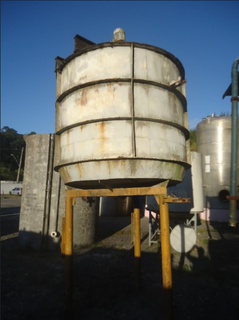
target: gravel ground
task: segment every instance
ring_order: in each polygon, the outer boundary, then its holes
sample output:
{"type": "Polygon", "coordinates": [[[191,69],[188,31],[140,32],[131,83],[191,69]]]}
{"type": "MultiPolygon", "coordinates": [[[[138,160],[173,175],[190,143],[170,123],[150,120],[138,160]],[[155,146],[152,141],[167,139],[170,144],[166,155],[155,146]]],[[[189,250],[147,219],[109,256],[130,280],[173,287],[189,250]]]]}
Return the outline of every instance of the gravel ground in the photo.
{"type": "MultiPolygon", "coordinates": [[[[1,243],[1,320],[7,320],[48,319],[52,320],[69,319],[95,320],[112,319],[128,320],[163,319],[164,301],[162,291],[161,257],[159,244],[148,245],[148,219],[144,217],[141,221],[142,256],[141,261],[141,285],[138,289],[135,283],[135,264],[130,229],[130,217],[100,217],[100,225],[99,240],[91,247],[75,251],[73,261],[73,282],[72,315],[65,308],[65,261],[59,252],[37,252],[24,249],[18,245],[17,235],[13,238],[5,239],[1,243]]],[[[199,222],[197,229],[197,244],[189,253],[180,254],[172,249],[173,283],[173,295],[172,310],[175,320],[180,319],[237,319],[239,312],[239,228],[230,228],[226,223],[213,223],[199,222]]]]}

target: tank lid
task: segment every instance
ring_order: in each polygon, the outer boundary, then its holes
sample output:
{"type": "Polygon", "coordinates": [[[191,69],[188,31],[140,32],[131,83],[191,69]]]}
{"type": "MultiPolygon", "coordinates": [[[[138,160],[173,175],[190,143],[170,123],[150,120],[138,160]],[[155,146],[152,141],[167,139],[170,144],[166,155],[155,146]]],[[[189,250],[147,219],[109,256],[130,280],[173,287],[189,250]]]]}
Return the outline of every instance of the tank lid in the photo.
{"type": "Polygon", "coordinates": [[[122,28],[118,28],[114,30],[113,37],[114,35],[113,39],[113,42],[125,41],[125,33],[123,29],[122,28]]]}

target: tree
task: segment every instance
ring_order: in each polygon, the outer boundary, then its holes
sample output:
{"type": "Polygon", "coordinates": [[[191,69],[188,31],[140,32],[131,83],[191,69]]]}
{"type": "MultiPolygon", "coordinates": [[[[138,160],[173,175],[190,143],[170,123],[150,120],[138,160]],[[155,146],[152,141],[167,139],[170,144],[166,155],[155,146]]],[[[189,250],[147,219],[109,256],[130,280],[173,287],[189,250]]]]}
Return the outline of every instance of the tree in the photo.
{"type": "MultiPolygon", "coordinates": [[[[0,180],[14,180],[16,179],[21,153],[22,148],[26,149],[25,148],[25,143],[24,138],[22,134],[18,134],[17,131],[5,125],[0,131],[1,152],[0,157],[0,180]]],[[[20,175],[20,180],[22,180],[23,174],[23,170],[21,170],[20,175]]],[[[23,155],[22,168],[24,167],[24,153],[23,155]]]]}
{"type": "Polygon", "coordinates": [[[196,130],[194,129],[195,130],[190,130],[190,150],[193,151],[197,151],[197,147],[196,134],[196,130]]]}

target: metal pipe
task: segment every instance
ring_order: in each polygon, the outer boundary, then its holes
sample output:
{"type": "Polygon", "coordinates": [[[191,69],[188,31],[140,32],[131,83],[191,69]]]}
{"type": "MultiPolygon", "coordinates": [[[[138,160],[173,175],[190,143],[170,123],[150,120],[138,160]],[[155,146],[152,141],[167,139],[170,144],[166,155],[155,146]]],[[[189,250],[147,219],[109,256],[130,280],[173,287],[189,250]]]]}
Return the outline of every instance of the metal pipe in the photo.
{"type": "Polygon", "coordinates": [[[233,63],[231,72],[232,82],[232,92],[231,96],[232,108],[232,123],[231,146],[231,168],[230,191],[230,201],[229,222],[229,226],[236,227],[237,220],[236,213],[236,207],[237,199],[236,201],[237,191],[237,138],[238,128],[237,130],[238,122],[238,70],[237,72],[239,62],[239,58],[233,63]]]}
{"type": "Polygon", "coordinates": [[[73,198],[68,195],[68,192],[66,192],[65,214],[64,234],[64,239],[65,243],[63,248],[65,256],[65,276],[66,280],[65,285],[66,285],[65,289],[66,307],[67,312],[71,313],[72,311],[72,305],[73,283],[73,230],[73,198]]]}
{"type": "Polygon", "coordinates": [[[56,215],[55,230],[58,231],[58,227],[59,213],[60,204],[61,192],[61,177],[59,174],[58,183],[58,188],[57,197],[56,201],[57,201],[56,211],[56,215]]]}
{"type": "Polygon", "coordinates": [[[54,155],[54,137],[51,133],[49,136],[48,149],[48,154],[47,158],[48,160],[47,164],[46,181],[45,197],[44,202],[43,222],[42,233],[41,247],[43,250],[47,250],[49,237],[50,214],[51,208],[51,201],[52,183],[53,175],[54,155]]]}
{"type": "Polygon", "coordinates": [[[62,220],[62,231],[61,246],[61,253],[64,257],[65,255],[65,217],[63,217],[62,220]]]}

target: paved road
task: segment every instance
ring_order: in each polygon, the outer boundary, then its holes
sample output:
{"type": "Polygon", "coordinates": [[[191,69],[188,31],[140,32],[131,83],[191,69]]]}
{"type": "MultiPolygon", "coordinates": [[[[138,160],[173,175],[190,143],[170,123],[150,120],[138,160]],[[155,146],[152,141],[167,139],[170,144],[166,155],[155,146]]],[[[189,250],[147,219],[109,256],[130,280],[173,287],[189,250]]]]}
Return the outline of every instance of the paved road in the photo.
{"type": "Polygon", "coordinates": [[[16,236],[19,230],[19,219],[20,215],[21,197],[17,196],[4,195],[1,195],[1,199],[0,220],[0,233],[1,241],[2,241],[10,237],[12,237],[16,236]]]}

